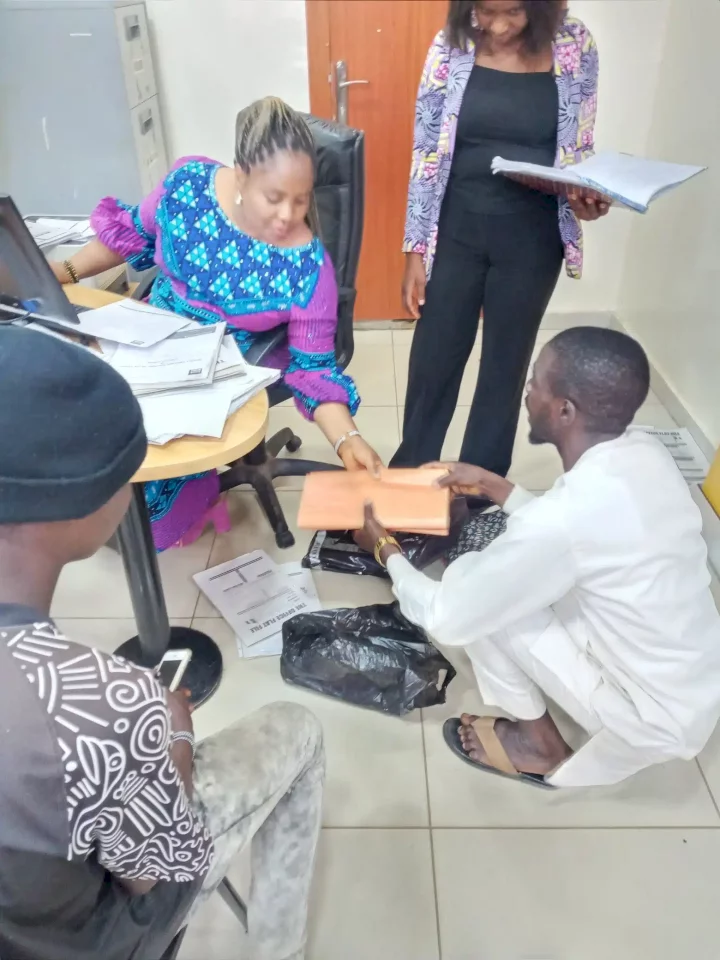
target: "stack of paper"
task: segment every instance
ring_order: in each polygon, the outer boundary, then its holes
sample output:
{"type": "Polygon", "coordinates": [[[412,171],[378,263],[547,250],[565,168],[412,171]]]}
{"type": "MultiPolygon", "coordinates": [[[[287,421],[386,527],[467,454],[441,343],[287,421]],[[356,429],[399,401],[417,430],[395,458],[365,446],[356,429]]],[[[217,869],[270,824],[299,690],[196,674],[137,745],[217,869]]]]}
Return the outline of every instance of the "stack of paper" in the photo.
{"type": "Polygon", "coordinates": [[[125,378],[140,401],[149,443],[161,445],[184,436],[198,436],[218,439],[222,437],[227,418],[257,394],[280,378],[282,371],[250,365],[245,361],[234,337],[227,333],[225,322],[203,325],[173,313],[130,299],[122,299],[99,309],[81,312],[77,324],[63,324],[74,335],[96,338],[104,359],[125,378]]]}
{"type": "Polygon", "coordinates": [[[295,562],[278,565],[261,549],[193,575],[194,580],[208,599],[217,609],[235,633],[239,657],[245,658],[278,655],[282,652],[282,624],[295,615],[320,610],[321,606],[311,572],[295,562]]]}
{"type": "Polygon", "coordinates": [[[215,371],[215,380],[221,380],[237,376],[244,376],[247,372],[249,366],[243,357],[237,342],[231,333],[226,333],[223,339],[215,371]]]}
{"type": "Polygon", "coordinates": [[[227,418],[258,393],[269,386],[282,375],[278,370],[247,365],[243,375],[217,380],[208,386],[147,395],[138,397],[143,414],[148,441],[155,445],[162,445],[183,436],[198,436],[218,439],[222,437],[227,418]]]}
{"type": "Polygon", "coordinates": [[[139,396],[213,384],[216,367],[225,331],[225,322],[211,325],[194,325],[178,332],[150,347],[142,348],[120,344],[108,359],[109,363],[130,385],[135,395],[139,396]]]}
{"type": "Polygon", "coordinates": [[[53,247],[65,243],[84,243],[93,239],[95,234],[88,219],[79,221],[50,218],[39,218],[35,220],[27,220],[26,224],[36,243],[42,249],[53,247]]]}
{"type": "Polygon", "coordinates": [[[567,196],[571,191],[585,198],[606,201],[644,214],[656,198],[707,169],[702,166],[694,166],[644,159],[621,153],[603,152],[570,167],[558,168],[507,160],[495,156],[491,165],[493,174],[501,174],[542,192],[567,196]]]}

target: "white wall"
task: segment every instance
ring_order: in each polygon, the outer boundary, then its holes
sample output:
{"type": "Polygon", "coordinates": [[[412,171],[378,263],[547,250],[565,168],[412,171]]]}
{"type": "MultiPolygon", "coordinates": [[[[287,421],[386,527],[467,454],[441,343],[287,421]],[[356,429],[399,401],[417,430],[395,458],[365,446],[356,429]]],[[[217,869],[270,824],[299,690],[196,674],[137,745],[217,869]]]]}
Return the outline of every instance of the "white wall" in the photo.
{"type": "MultiPolygon", "coordinates": [[[[667,23],[669,0],[570,0],[570,11],[582,19],[592,31],[599,48],[600,62],[596,148],[644,154],[650,125],[667,23]]],[[[623,265],[632,225],[632,214],[612,210],[604,220],[585,225],[585,267],[582,281],[573,281],[563,275],[549,309],[558,312],[585,311],[614,311],[618,298],[623,265]]]]}
{"type": "MultiPolygon", "coordinates": [[[[232,155],[233,121],[238,108],[254,99],[273,92],[300,109],[309,109],[304,0],[146,0],[155,41],[170,156],[199,153],[228,162],[232,155]]],[[[598,42],[601,59],[597,147],[643,153],[649,127],[664,38],[669,0],[570,0],[571,11],[588,23],[598,42]]],[[[586,269],[582,283],[563,277],[550,307],[552,311],[613,311],[616,307],[623,263],[631,226],[630,215],[614,212],[604,221],[588,225],[586,232],[586,269]]]]}
{"type": "Polygon", "coordinates": [[[169,153],[172,159],[189,154],[202,154],[224,162],[232,162],[235,116],[240,108],[265,95],[278,95],[298,109],[309,110],[308,73],[304,0],[147,0],[147,10],[154,42],[169,153]]]}
{"type": "Polygon", "coordinates": [[[716,0],[692,0],[692,16],[688,10],[688,0],[671,0],[666,44],[658,82],[654,114],[648,140],[648,153],[660,159],[710,165],[710,169],[675,194],[659,200],[646,217],[634,219],[626,256],[617,312],[620,322],[642,342],[656,368],[714,447],[720,444],[720,190],[720,108],[718,104],[717,39],[720,34],[720,2],[716,0]]]}

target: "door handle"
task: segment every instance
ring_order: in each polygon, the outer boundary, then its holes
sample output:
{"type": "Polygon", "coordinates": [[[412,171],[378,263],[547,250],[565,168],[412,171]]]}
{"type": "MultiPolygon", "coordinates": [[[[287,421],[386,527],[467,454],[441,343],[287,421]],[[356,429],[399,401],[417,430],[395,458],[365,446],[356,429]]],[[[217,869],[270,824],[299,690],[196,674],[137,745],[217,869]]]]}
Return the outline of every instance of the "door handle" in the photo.
{"type": "Polygon", "coordinates": [[[336,62],[335,67],[336,120],[341,123],[347,124],[348,120],[348,100],[347,87],[354,85],[367,85],[371,81],[365,80],[347,80],[347,65],[345,61],[341,60],[336,62]]]}

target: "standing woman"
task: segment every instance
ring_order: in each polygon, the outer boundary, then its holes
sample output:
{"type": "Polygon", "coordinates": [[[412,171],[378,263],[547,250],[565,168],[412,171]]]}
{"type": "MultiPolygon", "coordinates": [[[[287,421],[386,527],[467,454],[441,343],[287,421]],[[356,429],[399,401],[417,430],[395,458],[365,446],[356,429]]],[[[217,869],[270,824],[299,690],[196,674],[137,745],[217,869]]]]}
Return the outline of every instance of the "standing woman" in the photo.
{"type": "Polygon", "coordinates": [[[576,199],[560,201],[490,172],[493,156],[560,167],[577,163],[593,154],[599,53],[591,34],[582,22],[566,13],[566,0],[450,0],[447,25],[430,46],[418,92],[404,249],[407,256],[402,297],[409,312],[419,321],[412,344],[402,441],[391,465],[418,465],[439,459],[483,310],[482,354],[478,379],[459,459],[504,476],[509,470],[525,380],[539,326],[555,287],[564,258],[569,276],[580,279],[582,268],[582,231],[578,220],[593,220],[607,213],[607,205],[576,199]]]}

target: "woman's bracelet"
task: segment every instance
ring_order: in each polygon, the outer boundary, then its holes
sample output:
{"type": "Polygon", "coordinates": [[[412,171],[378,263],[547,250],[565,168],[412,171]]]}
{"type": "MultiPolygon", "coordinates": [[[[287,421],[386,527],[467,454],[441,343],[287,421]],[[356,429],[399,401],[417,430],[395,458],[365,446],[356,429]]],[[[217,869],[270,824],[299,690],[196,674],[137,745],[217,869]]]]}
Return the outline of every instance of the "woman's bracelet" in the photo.
{"type": "Polygon", "coordinates": [[[357,429],[349,431],[348,433],[342,435],[335,443],[333,448],[336,455],[340,454],[339,453],[340,447],[349,439],[356,436],[361,436],[360,432],[357,429]]]}
{"type": "Polygon", "coordinates": [[[80,280],[79,276],[71,260],[67,259],[63,261],[63,265],[65,269],[68,276],[73,284],[78,284],[80,280]]]}

